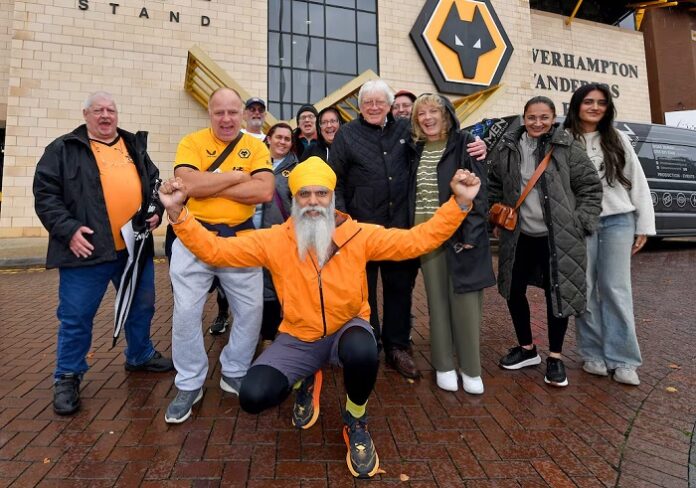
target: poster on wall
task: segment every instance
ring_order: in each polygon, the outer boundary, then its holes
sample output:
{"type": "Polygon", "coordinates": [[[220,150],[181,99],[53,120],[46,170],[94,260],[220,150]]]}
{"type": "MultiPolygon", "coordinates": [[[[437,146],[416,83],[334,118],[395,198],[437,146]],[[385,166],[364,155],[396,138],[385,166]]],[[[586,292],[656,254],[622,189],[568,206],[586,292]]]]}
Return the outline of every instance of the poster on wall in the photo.
{"type": "Polygon", "coordinates": [[[696,131],[696,110],[685,110],[681,111],[665,112],[665,125],[683,128],[696,131]]]}

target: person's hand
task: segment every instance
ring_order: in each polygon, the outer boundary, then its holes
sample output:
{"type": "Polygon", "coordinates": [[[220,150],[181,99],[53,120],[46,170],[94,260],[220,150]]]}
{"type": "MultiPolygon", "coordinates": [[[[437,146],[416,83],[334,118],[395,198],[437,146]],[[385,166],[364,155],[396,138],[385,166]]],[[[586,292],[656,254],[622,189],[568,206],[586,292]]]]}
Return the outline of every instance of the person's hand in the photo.
{"type": "Polygon", "coordinates": [[[155,229],[159,226],[160,222],[160,218],[157,214],[153,214],[150,218],[146,219],[150,232],[151,231],[155,229]]]}
{"type": "Polygon", "coordinates": [[[84,235],[91,235],[95,232],[90,228],[86,226],[81,226],[72,237],[69,244],[69,248],[74,255],[79,258],[85,258],[89,257],[94,249],[94,247],[84,235]]]}
{"type": "Polygon", "coordinates": [[[162,183],[159,190],[159,195],[160,201],[168,213],[170,220],[176,222],[178,219],[188,195],[184,183],[180,177],[174,177],[162,183]]]}
{"type": "Polygon", "coordinates": [[[486,159],[487,153],[487,147],[485,141],[481,140],[479,136],[475,136],[475,142],[467,143],[467,153],[473,158],[479,161],[486,159]]]}
{"type": "Polygon", "coordinates": [[[459,169],[454,175],[450,183],[450,186],[453,193],[458,204],[461,206],[471,207],[473,200],[478,193],[481,185],[481,182],[478,176],[466,170],[459,169]]]}
{"type": "Polygon", "coordinates": [[[638,252],[643,248],[647,241],[647,235],[636,235],[635,238],[634,243],[632,247],[632,255],[636,254],[638,252]]]}

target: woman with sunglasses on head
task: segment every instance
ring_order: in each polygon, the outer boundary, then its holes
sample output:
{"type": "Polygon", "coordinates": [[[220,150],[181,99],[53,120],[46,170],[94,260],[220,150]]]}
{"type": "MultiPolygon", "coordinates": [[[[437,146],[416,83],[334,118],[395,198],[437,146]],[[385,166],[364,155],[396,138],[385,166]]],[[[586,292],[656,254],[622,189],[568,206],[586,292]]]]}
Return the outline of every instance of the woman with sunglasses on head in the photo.
{"type": "Polygon", "coordinates": [[[640,163],[628,137],[613,127],[616,112],[611,93],[606,85],[593,83],[579,87],[572,96],[564,125],[574,138],[583,145],[588,155],[599,172],[603,187],[602,209],[598,229],[587,238],[587,289],[588,299],[587,312],[575,319],[578,349],[584,361],[583,370],[593,375],[606,376],[613,370],[614,381],[630,385],[639,385],[640,381],[636,370],[642,363],[641,355],[635,330],[630,273],[631,257],[643,247],[649,235],[655,235],[655,219],[649,187],[640,163]]]}
{"type": "Polygon", "coordinates": [[[331,146],[338,131],[344,122],[342,117],[337,109],[331,106],[323,109],[319,112],[317,119],[317,142],[305,149],[299,161],[304,161],[310,157],[315,156],[319,157],[325,161],[328,161],[331,146]]]}
{"type": "MultiPolygon", "coordinates": [[[[455,233],[442,247],[420,258],[429,309],[430,326],[431,360],[436,373],[436,383],[442,390],[458,391],[458,378],[461,374],[464,391],[470,394],[483,394],[484,388],[481,373],[480,346],[480,331],[483,307],[483,289],[495,285],[490,247],[486,224],[487,204],[485,177],[483,177],[481,187],[468,216],[455,233]]],[[[485,175],[485,152],[477,159],[469,155],[467,149],[481,144],[468,132],[459,130],[459,123],[450,100],[436,94],[423,94],[415,100],[411,116],[413,138],[416,145],[416,154],[409,200],[411,224],[419,224],[430,218],[439,205],[450,197],[451,191],[448,182],[458,169],[466,169],[481,177],[485,175]]]]}
{"type": "MultiPolygon", "coordinates": [[[[265,142],[269,147],[275,178],[275,192],[271,201],[258,205],[254,218],[255,228],[269,228],[274,225],[283,223],[291,214],[291,197],[288,182],[289,174],[298,163],[297,158],[293,150],[293,135],[291,126],[283,121],[272,126],[268,131],[265,142]]],[[[282,318],[280,305],[268,271],[264,269],[264,306],[262,319],[260,348],[264,349],[273,341],[277,333],[282,318]]]]}
{"type": "Polygon", "coordinates": [[[533,342],[529,304],[526,295],[527,285],[539,286],[545,290],[549,347],[545,382],[553,386],[566,387],[568,381],[561,355],[569,316],[583,314],[586,305],[585,261],[586,257],[585,237],[595,230],[601,208],[602,189],[596,169],[581,146],[567,133],[555,124],[556,115],[554,103],[546,97],[538,96],[529,100],[524,107],[523,126],[504,135],[491,155],[488,192],[490,204],[501,203],[513,208],[537,169],[549,153],[548,164],[519,208],[517,224],[513,230],[495,228],[499,238],[499,261],[498,286],[500,294],[506,298],[519,345],[510,349],[498,362],[502,368],[513,370],[540,364],[541,359],[533,342]]]}

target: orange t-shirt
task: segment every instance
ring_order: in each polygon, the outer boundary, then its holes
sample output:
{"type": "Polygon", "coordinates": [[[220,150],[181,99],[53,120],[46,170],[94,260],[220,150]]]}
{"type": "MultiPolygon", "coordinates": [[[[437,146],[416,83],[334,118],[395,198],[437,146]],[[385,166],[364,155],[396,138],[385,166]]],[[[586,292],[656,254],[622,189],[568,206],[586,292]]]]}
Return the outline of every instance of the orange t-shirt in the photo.
{"type": "Polygon", "coordinates": [[[142,189],[140,177],[134,164],[121,137],[119,137],[109,145],[95,140],[90,140],[90,145],[98,165],[103,193],[116,251],[125,249],[125,243],[120,232],[121,227],[132,218],[142,205],[142,189]]]}

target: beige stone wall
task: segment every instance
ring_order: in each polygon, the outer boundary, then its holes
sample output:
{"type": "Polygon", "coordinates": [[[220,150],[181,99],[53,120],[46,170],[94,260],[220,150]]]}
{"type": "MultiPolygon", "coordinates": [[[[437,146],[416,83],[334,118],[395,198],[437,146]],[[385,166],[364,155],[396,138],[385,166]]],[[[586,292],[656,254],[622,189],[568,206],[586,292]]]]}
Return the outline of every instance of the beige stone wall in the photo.
{"type": "MultiPolygon", "coordinates": [[[[122,0],[114,15],[108,0],[88,0],[89,10],[79,10],[77,0],[27,1],[16,0],[9,12],[14,35],[11,44],[11,55],[2,59],[0,70],[9,68],[9,95],[7,99],[7,129],[2,210],[0,217],[0,237],[44,234],[43,229],[33,210],[32,180],[36,163],[48,142],[82,123],[81,104],[88,93],[100,89],[112,92],[116,98],[120,114],[120,126],[130,131],[145,130],[150,131],[149,152],[165,176],[169,176],[177,142],[185,134],[207,124],[206,112],[183,90],[187,51],[192,45],[199,45],[234,78],[251,92],[266,97],[267,56],[266,3],[253,0],[177,0],[162,2],[122,0]],[[170,22],[170,11],[179,11],[179,23],[170,22]],[[201,15],[210,17],[210,27],[201,26],[201,15]],[[144,4],[147,8],[149,19],[138,17],[144,4]]],[[[7,23],[6,0],[2,0],[0,14],[0,49],[4,38],[2,30],[7,23]]],[[[0,71],[0,89],[4,72],[0,71]]]]}
{"type": "Polygon", "coordinates": [[[7,111],[7,96],[10,65],[10,50],[12,35],[11,28],[12,22],[11,18],[12,16],[14,0],[3,0],[0,4],[0,61],[0,90],[0,127],[5,120],[7,111]]]}
{"type": "Polygon", "coordinates": [[[614,93],[619,119],[628,121],[647,122],[651,121],[644,45],[642,33],[576,19],[569,26],[565,26],[565,17],[533,10],[531,15],[532,37],[532,48],[571,54],[578,56],[595,58],[637,67],[638,77],[623,77],[618,72],[614,75],[611,65],[606,69],[607,74],[542,64],[540,53],[532,66],[533,77],[531,81],[533,94],[548,96],[554,100],[560,113],[564,102],[568,103],[573,91],[549,90],[537,87],[538,79],[533,76],[542,75],[546,81],[546,76],[606,83],[618,90],[618,97],[614,93]]]}

